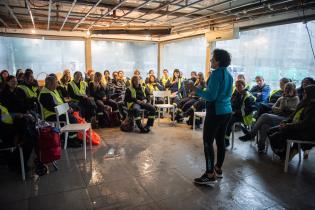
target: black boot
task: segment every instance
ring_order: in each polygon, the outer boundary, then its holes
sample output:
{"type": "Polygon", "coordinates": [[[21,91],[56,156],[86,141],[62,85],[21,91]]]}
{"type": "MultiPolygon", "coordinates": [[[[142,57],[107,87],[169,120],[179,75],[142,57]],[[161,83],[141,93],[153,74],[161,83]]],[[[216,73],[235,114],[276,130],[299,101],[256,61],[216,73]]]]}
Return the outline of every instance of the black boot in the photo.
{"type": "Polygon", "coordinates": [[[144,127],[149,130],[150,130],[150,127],[152,127],[154,123],[154,118],[148,118],[147,125],[144,127]]]}
{"type": "Polygon", "coordinates": [[[148,133],[150,130],[145,127],[142,126],[141,119],[137,120],[135,120],[136,124],[140,130],[140,133],[148,133]]]}
{"type": "Polygon", "coordinates": [[[242,142],[248,141],[252,141],[255,137],[256,136],[255,133],[251,132],[248,132],[246,135],[239,137],[239,140],[244,141],[242,142]]]}

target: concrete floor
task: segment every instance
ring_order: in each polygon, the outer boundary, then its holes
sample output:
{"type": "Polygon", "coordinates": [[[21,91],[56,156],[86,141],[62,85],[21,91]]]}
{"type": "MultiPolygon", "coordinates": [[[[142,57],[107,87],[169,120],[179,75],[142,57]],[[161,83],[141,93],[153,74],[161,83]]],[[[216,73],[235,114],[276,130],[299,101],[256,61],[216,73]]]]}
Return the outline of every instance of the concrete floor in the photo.
{"type": "Polygon", "coordinates": [[[283,171],[283,164],[278,160],[271,160],[271,154],[259,156],[253,146],[249,143],[244,143],[236,140],[235,150],[227,152],[226,161],[223,168],[224,178],[211,187],[202,187],[194,185],[192,180],[204,172],[205,165],[204,161],[201,130],[194,132],[183,124],[171,127],[165,122],[159,127],[155,126],[150,134],[122,133],[118,128],[97,130],[101,135],[103,140],[102,145],[94,147],[89,153],[88,160],[84,162],[82,149],[69,149],[63,152],[62,159],[58,162],[59,172],[52,171],[35,182],[30,176],[24,184],[18,175],[9,172],[5,167],[0,168],[0,209],[6,210],[13,209],[48,210],[70,209],[75,210],[90,209],[194,209],[315,209],[315,151],[311,152],[308,160],[303,161],[299,165],[297,157],[291,162],[287,175],[283,171]]]}

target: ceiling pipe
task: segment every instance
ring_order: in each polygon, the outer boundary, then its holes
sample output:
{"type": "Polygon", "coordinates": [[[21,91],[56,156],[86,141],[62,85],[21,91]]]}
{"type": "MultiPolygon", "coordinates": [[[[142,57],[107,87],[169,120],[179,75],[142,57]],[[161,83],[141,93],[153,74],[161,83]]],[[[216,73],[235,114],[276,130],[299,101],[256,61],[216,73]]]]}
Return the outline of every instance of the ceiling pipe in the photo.
{"type": "Polygon", "coordinates": [[[51,29],[50,28],[50,22],[51,12],[51,8],[52,0],[49,0],[48,14],[48,17],[47,30],[51,29]]]}
{"type": "Polygon", "coordinates": [[[112,21],[109,25],[110,26],[114,23],[121,19],[122,18],[126,17],[128,15],[133,12],[137,11],[138,10],[147,4],[153,1],[154,0],[149,0],[141,4],[137,7],[131,10],[122,16],[118,17],[116,20],[112,21]]]}
{"type": "Polygon", "coordinates": [[[9,27],[5,21],[1,18],[0,17],[0,21],[5,27],[9,28],[9,27]]]}
{"type": "Polygon", "coordinates": [[[32,12],[30,6],[29,0],[25,0],[29,14],[33,25],[33,28],[36,29],[34,20],[32,12]]]}
{"type": "Polygon", "coordinates": [[[95,4],[94,5],[82,19],[76,24],[72,30],[73,31],[78,28],[78,27],[89,15],[102,1],[103,0],[97,0],[99,1],[95,4]]]}
{"type": "Polygon", "coordinates": [[[157,17],[147,20],[145,23],[155,20],[164,16],[172,15],[174,13],[185,8],[191,7],[193,5],[201,2],[205,0],[198,0],[196,1],[191,3],[186,5],[186,6],[176,9],[166,14],[163,14],[157,17]]]}
{"type": "Polygon", "coordinates": [[[123,1],[119,1],[121,2],[115,6],[115,7],[110,10],[109,10],[103,15],[98,19],[91,24],[88,29],[89,31],[93,26],[94,25],[99,21],[114,11],[118,8],[124,3],[128,0],[121,0],[123,1]]]}
{"type": "Polygon", "coordinates": [[[68,19],[68,18],[70,15],[77,1],[78,0],[74,0],[72,3],[71,7],[66,16],[60,29],[58,30],[61,31],[62,31],[63,28],[68,19]]]}
{"type": "Polygon", "coordinates": [[[21,29],[23,29],[23,27],[15,15],[14,12],[7,3],[6,1],[3,1],[3,3],[8,10],[9,10],[10,14],[14,19],[21,29]]]}
{"type": "MultiPolygon", "coordinates": [[[[244,8],[249,6],[253,6],[255,8],[246,8],[247,12],[250,11],[252,11],[263,7],[265,6],[258,2],[254,2],[246,4],[237,6],[220,11],[209,14],[204,16],[205,17],[207,17],[222,13],[231,11],[232,10],[236,10],[236,9],[240,10],[244,10],[244,8]],[[256,8],[255,6],[256,4],[256,8]]],[[[203,20],[196,22],[195,19],[193,20],[186,21],[182,23],[178,24],[179,26],[175,26],[173,29],[175,31],[178,29],[187,27],[189,26],[199,24],[197,23],[208,22],[222,17],[218,17],[216,18],[215,18],[203,20]],[[185,26],[181,26],[179,25],[183,25],[185,26]]],[[[286,1],[278,2],[278,4],[281,4],[290,2],[294,2],[294,0],[290,0],[286,1]]],[[[226,16],[229,16],[234,14],[230,14],[226,16]]]]}
{"type": "Polygon", "coordinates": [[[158,11],[165,8],[166,7],[172,3],[179,1],[180,2],[184,0],[174,0],[169,2],[168,1],[165,5],[164,3],[163,5],[156,8],[147,13],[144,14],[138,17],[133,19],[133,20],[128,21],[127,24],[128,24],[138,19],[139,19],[144,16],[149,15],[156,12],[157,11],[158,11]]]}

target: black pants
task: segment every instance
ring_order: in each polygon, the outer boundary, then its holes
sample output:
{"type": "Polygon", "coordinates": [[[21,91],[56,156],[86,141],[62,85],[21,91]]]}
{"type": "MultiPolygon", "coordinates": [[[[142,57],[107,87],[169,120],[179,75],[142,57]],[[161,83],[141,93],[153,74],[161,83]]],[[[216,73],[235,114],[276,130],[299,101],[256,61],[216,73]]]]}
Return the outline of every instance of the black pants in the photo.
{"type": "Polygon", "coordinates": [[[147,111],[148,111],[148,120],[147,125],[149,126],[153,126],[155,115],[156,110],[155,110],[154,106],[148,103],[140,104],[136,104],[136,102],[133,106],[132,111],[134,117],[136,121],[139,120],[141,120],[141,111],[139,110],[143,109],[147,111]]]}
{"type": "Polygon", "coordinates": [[[225,155],[225,143],[224,139],[227,126],[229,121],[231,117],[231,114],[217,115],[214,114],[214,107],[208,104],[207,105],[207,112],[204,124],[203,137],[204,149],[206,164],[206,173],[213,173],[214,169],[214,152],[213,145],[214,139],[216,140],[217,150],[217,161],[216,165],[220,168],[222,167],[224,161],[225,155]]]}
{"type": "Polygon", "coordinates": [[[94,100],[95,99],[86,98],[82,98],[79,103],[80,110],[81,116],[82,116],[87,120],[85,121],[90,122],[92,118],[96,116],[96,112],[97,106],[94,100]]]}
{"type": "MultiPolygon", "coordinates": [[[[301,132],[285,130],[287,131],[281,130],[278,126],[270,129],[270,131],[268,135],[270,143],[270,145],[274,153],[280,157],[281,159],[285,159],[287,139],[288,141],[288,139],[304,141],[314,141],[314,138],[305,132],[301,131],[299,131],[301,132]]],[[[301,145],[303,150],[308,150],[310,149],[314,146],[312,145],[303,144],[301,145]]],[[[297,145],[293,145],[294,148],[297,148],[297,145]]]]}

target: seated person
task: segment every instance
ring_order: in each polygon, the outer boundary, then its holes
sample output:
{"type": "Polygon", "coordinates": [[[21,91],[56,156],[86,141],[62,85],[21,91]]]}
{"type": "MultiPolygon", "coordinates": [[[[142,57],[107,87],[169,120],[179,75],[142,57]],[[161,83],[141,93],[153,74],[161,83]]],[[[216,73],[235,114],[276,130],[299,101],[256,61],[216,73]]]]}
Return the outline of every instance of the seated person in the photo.
{"type": "MultiPolygon", "coordinates": [[[[109,98],[109,91],[107,86],[103,84],[102,79],[102,75],[100,72],[96,72],[95,74],[94,81],[89,83],[89,96],[93,97],[98,107],[103,111],[108,111],[117,113],[119,117],[120,110],[122,112],[122,104],[120,104],[109,98]]],[[[121,113],[122,114],[123,116],[123,113],[121,113]]]]}
{"type": "Polygon", "coordinates": [[[280,122],[286,119],[295,111],[297,106],[299,102],[299,98],[296,94],[295,84],[291,82],[285,84],[285,86],[283,95],[280,97],[272,107],[272,113],[266,113],[260,116],[251,131],[247,134],[245,136],[239,137],[240,140],[245,141],[249,140],[254,138],[258,131],[259,132],[258,149],[259,154],[265,152],[265,144],[267,136],[267,132],[268,132],[270,128],[280,124],[280,122]]]}
{"type": "Polygon", "coordinates": [[[86,82],[82,81],[82,73],[78,71],[74,73],[74,77],[72,81],[68,84],[68,92],[72,102],[78,103],[78,105],[80,108],[81,115],[86,119],[86,121],[94,123],[96,122],[96,109],[97,107],[95,103],[94,98],[87,95],[89,91],[86,82]]]}
{"type": "MultiPolygon", "coordinates": [[[[134,72],[133,76],[138,76],[140,79],[140,83],[142,86],[146,86],[146,84],[144,80],[142,79],[140,71],[137,69],[135,69],[134,72]]],[[[129,81],[128,82],[129,84],[129,81]]]]}
{"type": "Polygon", "coordinates": [[[297,93],[299,97],[300,101],[301,100],[303,99],[304,89],[307,86],[313,84],[315,84],[315,80],[311,77],[308,77],[304,78],[301,82],[301,87],[297,89],[297,93]]]}
{"type": "MultiPolygon", "coordinates": [[[[274,153],[280,157],[280,159],[284,160],[286,152],[287,139],[291,139],[303,141],[315,141],[315,89],[315,85],[309,85],[304,88],[304,97],[297,107],[296,111],[288,118],[290,119],[285,120],[280,123],[280,126],[272,128],[268,136],[269,138],[271,147],[274,153]]],[[[289,161],[298,153],[298,147],[295,143],[290,151],[289,161]]],[[[308,150],[314,145],[308,145],[302,144],[302,150],[308,150]]]]}
{"type": "Polygon", "coordinates": [[[32,110],[38,112],[36,113],[40,113],[39,108],[38,100],[38,96],[39,92],[36,80],[34,80],[33,74],[32,70],[28,69],[25,71],[24,78],[24,82],[18,85],[18,89],[17,91],[18,97],[22,98],[25,103],[27,110],[32,110]]]}
{"type": "Polygon", "coordinates": [[[63,72],[63,74],[61,78],[59,83],[58,84],[57,89],[59,93],[63,98],[67,99],[69,98],[68,87],[69,82],[70,84],[71,78],[70,71],[69,69],[65,69],[63,72]]]}
{"type": "Polygon", "coordinates": [[[182,97],[183,89],[182,82],[182,78],[180,76],[180,71],[177,69],[175,69],[173,73],[173,76],[171,80],[167,82],[166,87],[166,89],[170,90],[172,94],[172,102],[177,104],[182,97]]]}
{"type": "Polygon", "coordinates": [[[191,77],[192,78],[188,79],[194,83],[196,82],[198,75],[197,77],[197,72],[196,71],[192,71],[191,73],[191,77]]]}
{"type": "Polygon", "coordinates": [[[156,79],[154,75],[150,75],[149,78],[147,85],[146,84],[147,90],[150,96],[153,95],[153,91],[159,91],[163,90],[163,86],[161,86],[158,82],[157,84],[156,79]]]}
{"type": "Polygon", "coordinates": [[[283,95],[285,84],[291,81],[290,79],[286,78],[281,78],[279,82],[280,89],[271,91],[271,93],[268,99],[268,103],[265,103],[263,102],[259,104],[257,110],[256,117],[259,118],[259,116],[260,116],[265,113],[269,113],[271,111],[272,107],[281,96],[283,95]]]}
{"type": "MultiPolygon", "coordinates": [[[[246,88],[249,92],[250,88],[250,85],[247,83],[246,82],[246,80],[244,74],[238,74],[235,80],[235,81],[240,80],[244,80],[245,81],[246,85],[245,90],[246,88]]],[[[234,93],[235,89],[235,85],[233,85],[233,89],[232,93],[234,93]]]]}
{"type": "Polygon", "coordinates": [[[160,84],[165,88],[163,89],[166,89],[166,85],[170,82],[172,78],[168,75],[168,71],[169,70],[165,69],[163,70],[163,74],[160,80],[160,84]]]}
{"type": "Polygon", "coordinates": [[[9,76],[9,72],[6,70],[2,70],[0,73],[0,92],[5,88],[6,84],[7,77],[9,76]]]}
{"type": "Polygon", "coordinates": [[[227,127],[225,138],[225,144],[227,148],[230,144],[229,139],[232,131],[232,127],[234,123],[239,122],[243,123],[246,126],[250,126],[253,122],[253,112],[255,109],[255,99],[251,93],[246,89],[246,84],[244,80],[237,80],[235,83],[235,90],[231,98],[231,102],[233,113],[231,118],[227,127]]]}
{"type": "Polygon", "coordinates": [[[109,70],[105,70],[104,73],[104,81],[105,85],[108,85],[111,81],[110,75],[110,71],[109,70]]]}
{"type": "Polygon", "coordinates": [[[270,95],[270,89],[269,85],[265,84],[264,78],[261,76],[256,76],[255,80],[256,80],[257,85],[251,88],[250,92],[256,99],[256,104],[262,103],[268,103],[269,93],[270,95]]]}
{"type": "Polygon", "coordinates": [[[154,71],[152,68],[151,70],[149,70],[147,78],[145,79],[145,83],[148,84],[150,80],[150,77],[151,75],[154,76],[155,80],[154,83],[157,83],[158,82],[155,76],[154,71]]]}
{"type": "MultiPolygon", "coordinates": [[[[201,98],[197,96],[196,97],[195,93],[189,90],[185,92],[190,94],[187,97],[183,98],[178,102],[177,106],[176,117],[175,117],[177,121],[181,121],[183,117],[186,117],[190,115],[190,114],[186,112],[201,98]]],[[[202,72],[199,72],[197,78],[194,83],[190,84],[200,89],[204,89],[206,86],[203,74],[202,72]]],[[[191,80],[190,82],[192,82],[191,80]]],[[[190,89],[189,87],[188,89],[190,89]]]]}
{"type": "Polygon", "coordinates": [[[148,102],[147,94],[149,94],[145,91],[145,87],[141,86],[139,77],[135,76],[132,77],[132,78],[130,87],[127,88],[125,97],[125,101],[129,110],[131,111],[135,120],[136,124],[140,130],[141,133],[147,133],[150,131],[150,127],[153,126],[154,122],[155,114],[155,108],[149,103],[148,102]],[[146,125],[144,128],[141,122],[141,109],[144,109],[149,112],[148,115],[148,120],[146,125]]]}

